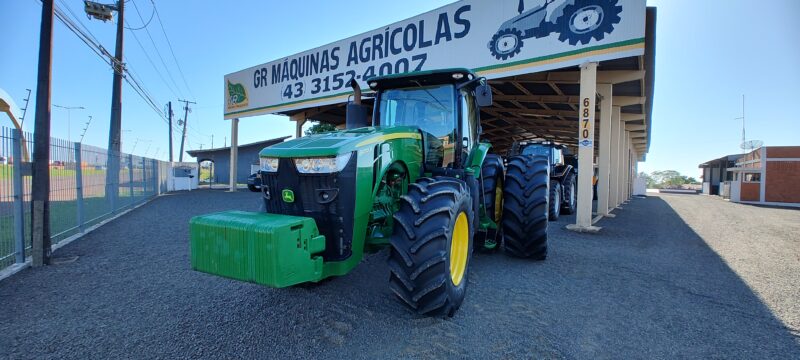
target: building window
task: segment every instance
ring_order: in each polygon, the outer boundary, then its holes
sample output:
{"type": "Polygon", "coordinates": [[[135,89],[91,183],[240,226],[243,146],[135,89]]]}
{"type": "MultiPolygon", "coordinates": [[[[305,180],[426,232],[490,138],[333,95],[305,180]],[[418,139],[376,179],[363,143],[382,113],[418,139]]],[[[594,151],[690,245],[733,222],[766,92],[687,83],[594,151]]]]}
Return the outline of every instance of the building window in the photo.
{"type": "Polygon", "coordinates": [[[759,182],[761,181],[760,176],[762,174],[758,173],[745,173],[744,176],[744,182],[759,182]]]}

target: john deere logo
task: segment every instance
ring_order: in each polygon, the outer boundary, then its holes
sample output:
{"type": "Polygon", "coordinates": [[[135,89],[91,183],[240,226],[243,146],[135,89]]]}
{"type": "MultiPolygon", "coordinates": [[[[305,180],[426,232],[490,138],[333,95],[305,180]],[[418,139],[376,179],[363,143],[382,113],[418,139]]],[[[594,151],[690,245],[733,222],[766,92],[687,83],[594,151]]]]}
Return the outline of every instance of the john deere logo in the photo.
{"type": "Polygon", "coordinates": [[[229,81],[227,81],[228,98],[227,107],[230,109],[245,107],[248,105],[248,101],[247,94],[246,90],[242,84],[236,83],[232,83],[229,81]]]}
{"type": "Polygon", "coordinates": [[[295,197],[293,191],[289,189],[286,189],[282,190],[282,198],[284,202],[288,203],[292,203],[295,201],[295,197]]]}

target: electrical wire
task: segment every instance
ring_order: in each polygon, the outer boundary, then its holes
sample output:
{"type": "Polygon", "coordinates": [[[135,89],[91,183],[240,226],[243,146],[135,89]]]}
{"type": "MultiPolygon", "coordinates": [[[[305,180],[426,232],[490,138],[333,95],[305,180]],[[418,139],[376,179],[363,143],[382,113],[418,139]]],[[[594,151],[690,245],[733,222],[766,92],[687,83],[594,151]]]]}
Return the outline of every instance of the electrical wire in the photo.
{"type": "MultiPolygon", "coordinates": [[[[131,87],[153,110],[161,118],[168,123],[168,121],[157,105],[151,94],[141,83],[137,78],[138,76],[132,73],[128,68],[133,68],[129,63],[127,67],[120,63],[99,43],[91,32],[78,20],[71,18],[62,11],[60,7],[54,4],[54,13],[57,19],[60,21],[83,42],[108,65],[116,72],[118,67],[122,69],[123,78],[131,87]]],[[[76,17],[74,12],[67,6],[65,5],[69,13],[76,17]]],[[[41,0],[37,1],[41,4],[41,0]]],[[[63,1],[59,0],[63,5],[63,1]]]]}
{"type": "Polygon", "coordinates": [[[153,68],[158,76],[161,80],[175,97],[180,97],[176,92],[174,88],[167,82],[163,75],[158,68],[138,38],[135,32],[130,32],[133,36],[135,41],[138,45],[144,54],[146,58],[153,68]]]}
{"type": "MultiPolygon", "coordinates": [[[[132,28],[128,26],[125,26],[126,29],[134,31],[141,30],[147,27],[153,19],[155,14],[155,8],[153,3],[153,11],[151,11],[151,15],[148,21],[145,23],[140,27],[136,28],[132,28]]],[[[135,7],[135,2],[134,5],[135,7]]]]}
{"type": "Polygon", "coordinates": [[[178,69],[180,75],[185,86],[194,101],[196,99],[191,90],[191,87],[189,86],[185,76],[174,52],[173,48],[165,30],[164,26],[159,14],[156,6],[154,0],[150,0],[153,5],[154,12],[162,30],[162,32],[166,40],[169,49],[173,59],[178,69]]]}
{"type": "MultiPolygon", "coordinates": [[[[176,89],[178,89],[178,93],[183,97],[182,93],[179,89],[179,87],[175,81],[160,52],[151,34],[147,28],[144,28],[145,32],[150,40],[152,45],[166,72],[168,77],[172,82],[176,89]]],[[[144,21],[138,8],[135,1],[131,0],[132,3],[136,12],[142,21],[144,21]]]]}

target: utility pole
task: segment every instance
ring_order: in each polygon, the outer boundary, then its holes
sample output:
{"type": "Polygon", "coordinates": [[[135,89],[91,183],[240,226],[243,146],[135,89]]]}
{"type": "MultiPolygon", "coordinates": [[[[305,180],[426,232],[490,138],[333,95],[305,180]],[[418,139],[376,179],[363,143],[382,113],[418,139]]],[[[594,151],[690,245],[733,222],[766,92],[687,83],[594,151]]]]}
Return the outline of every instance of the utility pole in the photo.
{"type": "Polygon", "coordinates": [[[123,57],[124,23],[124,12],[125,0],[118,0],[116,6],[102,4],[89,1],[85,2],[85,10],[88,16],[104,21],[112,20],[112,11],[116,10],[118,15],[117,22],[115,53],[112,63],[114,70],[112,89],[111,111],[109,132],[108,153],[106,176],[106,195],[112,212],[116,210],[116,199],[118,195],[119,167],[119,158],[121,154],[121,122],[122,100],[122,77],[124,70],[123,57]]]}
{"type": "Polygon", "coordinates": [[[42,0],[42,16],[40,30],[39,59],[37,81],[36,108],[34,130],[34,155],[32,179],[32,265],[36,267],[50,264],[51,249],[49,209],[49,192],[50,188],[49,167],[50,158],[49,153],[50,141],[52,54],[52,40],[54,5],[54,0],[42,0]]]}
{"type": "Polygon", "coordinates": [[[169,130],[169,162],[172,163],[173,161],[173,114],[171,101],[169,102],[168,103],[168,108],[169,130]]]}
{"type": "Polygon", "coordinates": [[[23,114],[20,120],[20,131],[22,131],[24,124],[27,111],[29,104],[30,97],[31,93],[31,89],[26,89],[27,91],[27,96],[24,101],[25,101],[25,108],[21,109],[23,110],[23,114]]]}
{"type": "Polygon", "coordinates": [[[182,162],[184,149],[184,145],[186,137],[186,131],[188,119],[189,108],[189,104],[196,104],[196,102],[192,102],[187,100],[179,100],[180,102],[184,102],[185,107],[184,105],[185,115],[183,121],[183,126],[181,143],[179,157],[179,162],[182,162]]]}

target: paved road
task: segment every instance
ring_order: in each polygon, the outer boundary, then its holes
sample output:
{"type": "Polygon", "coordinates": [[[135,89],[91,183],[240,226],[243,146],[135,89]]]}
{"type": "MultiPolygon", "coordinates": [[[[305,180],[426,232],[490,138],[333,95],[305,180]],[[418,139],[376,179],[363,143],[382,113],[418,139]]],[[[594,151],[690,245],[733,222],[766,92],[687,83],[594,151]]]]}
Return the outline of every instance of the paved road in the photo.
{"type": "Polygon", "coordinates": [[[270,358],[343,358],[677,358],[800,358],[798,271],[800,264],[800,211],[740,206],[701,196],[656,196],[633,200],[615,219],[606,219],[601,235],[575,234],[562,229],[572,218],[566,216],[551,228],[551,252],[546,262],[531,262],[494,254],[477,256],[472,263],[467,298],[460,312],[450,320],[420,318],[408,313],[387,289],[386,252],[369,256],[351,275],[314,286],[273,289],[216,278],[189,270],[187,222],[191,215],[236,208],[257,209],[257,194],[200,191],[163,196],[57,252],[58,257],[79,256],[76,262],[28,270],[0,283],[0,356],[10,358],[190,358],[201,357],[270,358]]]}

